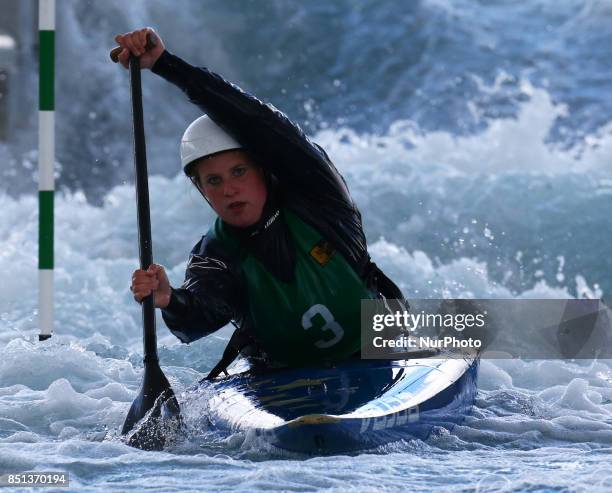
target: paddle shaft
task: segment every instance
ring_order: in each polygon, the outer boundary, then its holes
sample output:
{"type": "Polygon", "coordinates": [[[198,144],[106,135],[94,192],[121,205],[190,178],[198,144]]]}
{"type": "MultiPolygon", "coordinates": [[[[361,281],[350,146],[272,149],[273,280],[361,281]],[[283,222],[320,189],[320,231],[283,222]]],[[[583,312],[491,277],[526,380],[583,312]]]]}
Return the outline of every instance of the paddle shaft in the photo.
{"type": "MultiPolygon", "coordinates": [[[[134,146],[134,155],[136,186],[137,210],[140,266],[145,271],[153,263],[150,215],[147,166],[142,97],[140,61],[138,57],[131,55],[129,62],[130,80],[132,107],[134,146]]],[[[143,337],[144,355],[145,362],[159,359],[157,355],[154,296],[152,294],[142,300],[143,337]]]]}

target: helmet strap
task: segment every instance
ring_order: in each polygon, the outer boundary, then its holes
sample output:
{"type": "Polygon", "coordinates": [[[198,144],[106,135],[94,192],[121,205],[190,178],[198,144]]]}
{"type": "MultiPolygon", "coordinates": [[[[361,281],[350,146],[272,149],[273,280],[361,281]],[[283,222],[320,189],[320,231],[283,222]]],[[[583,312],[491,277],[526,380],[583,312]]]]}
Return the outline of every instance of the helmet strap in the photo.
{"type": "Polygon", "coordinates": [[[190,180],[194,186],[199,192],[206,201],[211,208],[212,208],[212,206],[209,200],[199,186],[197,182],[197,179],[190,176],[189,175],[190,180]]]}

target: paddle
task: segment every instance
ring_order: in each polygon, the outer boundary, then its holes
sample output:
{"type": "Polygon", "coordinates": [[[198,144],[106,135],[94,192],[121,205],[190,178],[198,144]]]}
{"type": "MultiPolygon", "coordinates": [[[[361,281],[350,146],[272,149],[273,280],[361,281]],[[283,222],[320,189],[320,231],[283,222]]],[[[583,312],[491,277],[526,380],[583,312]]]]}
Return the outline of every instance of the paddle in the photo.
{"type": "MultiPolygon", "coordinates": [[[[144,373],[142,386],[128,413],[121,433],[125,435],[153,408],[151,426],[144,426],[129,437],[128,443],[133,446],[149,450],[163,448],[165,441],[162,431],[157,425],[160,417],[175,416],[180,423],[180,409],[174,393],[159,364],[157,352],[156,337],[154,296],[151,294],[142,300],[143,339],[144,351],[144,373]]],[[[146,153],[142,100],[140,58],[130,55],[129,65],[133,124],[135,165],[139,243],[140,266],[144,271],[153,263],[146,153]]]]}

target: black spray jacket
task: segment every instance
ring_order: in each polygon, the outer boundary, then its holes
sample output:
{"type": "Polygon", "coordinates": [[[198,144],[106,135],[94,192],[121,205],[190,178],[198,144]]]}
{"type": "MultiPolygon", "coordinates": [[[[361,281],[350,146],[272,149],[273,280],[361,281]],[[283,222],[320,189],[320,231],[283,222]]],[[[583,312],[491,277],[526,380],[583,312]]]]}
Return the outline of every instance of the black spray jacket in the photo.
{"type": "MultiPolygon", "coordinates": [[[[247,244],[250,251],[273,273],[280,279],[290,278],[293,270],[294,253],[286,225],[273,219],[279,206],[288,208],[313,227],[339,251],[358,274],[387,298],[402,298],[401,292],[369,259],[360,213],[350,196],[345,182],[323,149],[309,140],[299,127],[273,106],[262,102],[206,68],[196,68],[166,50],[151,70],[183,90],[191,102],[197,105],[246,149],[264,169],[269,179],[269,199],[260,222],[250,228],[235,231],[247,244]]],[[[172,332],[183,342],[191,342],[224,326],[233,320],[247,332],[245,313],[247,307],[246,292],[237,263],[226,255],[217,242],[203,237],[192,250],[182,288],[173,289],[170,304],[162,312],[164,320],[172,332]]]]}

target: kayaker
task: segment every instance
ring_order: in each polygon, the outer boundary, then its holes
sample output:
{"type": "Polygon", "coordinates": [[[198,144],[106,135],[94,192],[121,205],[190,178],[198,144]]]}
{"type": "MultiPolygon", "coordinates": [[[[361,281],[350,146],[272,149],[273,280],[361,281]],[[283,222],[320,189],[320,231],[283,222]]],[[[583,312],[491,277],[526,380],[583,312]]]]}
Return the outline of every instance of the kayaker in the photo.
{"type": "Polygon", "coordinates": [[[237,326],[222,359],[208,376],[214,379],[241,351],[257,367],[309,365],[338,361],[360,355],[360,299],[402,299],[402,291],[370,260],[360,214],[350,195],[345,182],[323,149],[309,140],[301,130],[276,108],[259,100],[205,68],[197,68],[167,51],[161,38],[149,27],[115,37],[122,49],[119,60],[127,69],[130,52],[140,57],[140,65],[179,87],[189,99],[206,113],[187,127],[181,142],[181,162],[183,170],[218,215],[212,227],[191,251],[183,285],[177,288],[171,286],[163,266],[154,264],[147,271],[137,270],[133,273],[131,289],[137,302],[152,293],[167,326],[182,342],[189,343],[213,332],[232,322],[237,326]],[[156,40],[154,46],[147,45],[147,39],[156,40]]]}

